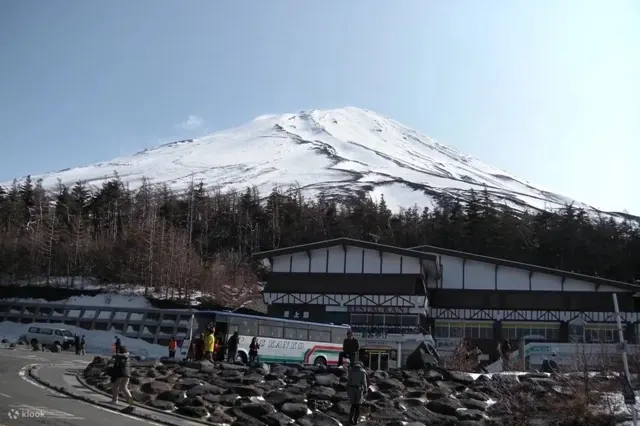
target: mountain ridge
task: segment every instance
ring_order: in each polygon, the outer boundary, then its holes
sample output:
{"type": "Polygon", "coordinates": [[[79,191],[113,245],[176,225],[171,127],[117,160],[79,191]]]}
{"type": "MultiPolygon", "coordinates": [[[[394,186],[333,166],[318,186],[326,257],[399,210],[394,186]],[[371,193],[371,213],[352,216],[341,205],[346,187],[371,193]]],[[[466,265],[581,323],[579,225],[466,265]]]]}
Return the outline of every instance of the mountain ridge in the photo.
{"type": "Polygon", "coordinates": [[[393,119],[356,106],[329,110],[306,110],[296,114],[262,115],[247,123],[202,137],[171,142],[108,161],[32,176],[33,180],[42,179],[44,188],[55,189],[59,182],[70,187],[79,180],[91,185],[98,185],[117,176],[135,190],[145,177],[152,183],[164,183],[176,190],[186,189],[191,182],[201,182],[209,188],[242,190],[249,186],[256,186],[260,192],[268,193],[275,187],[297,186],[311,195],[325,193],[337,197],[349,196],[359,191],[367,191],[375,198],[384,197],[390,207],[431,206],[439,195],[448,195],[464,201],[472,189],[479,191],[486,189],[495,200],[517,210],[553,211],[568,204],[591,211],[619,217],[634,216],[616,212],[605,212],[517,177],[419,133],[393,119]]]}

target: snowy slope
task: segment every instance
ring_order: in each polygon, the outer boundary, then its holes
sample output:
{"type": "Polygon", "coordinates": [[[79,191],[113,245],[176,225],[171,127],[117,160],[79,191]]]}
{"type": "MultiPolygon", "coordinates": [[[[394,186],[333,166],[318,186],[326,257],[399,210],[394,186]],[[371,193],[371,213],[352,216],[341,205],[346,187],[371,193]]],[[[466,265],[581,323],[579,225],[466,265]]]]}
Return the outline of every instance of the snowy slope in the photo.
{"type": "MultiPolygon", "coordinates": [[[[170,143],[114,160],[32,177],[43,179],[44,186],[53,189],[61,182],[70,186],[81,180],[95,186],[114,176],[114,172],[134,189],[144,177],[155,183],[165,182],[177,190],[187,188],[191,181],[202,182],[212,188],[244,190],[248,186],[256,186],[266,196],[275,186],[284,187],[297,184],[311,195],[324,191],[335,196],[347,195],[358,189],[370,190],[374,199],[383,194],[390,207],[431,206],[434,194],[446,193],[465,199],[470,189],[483,190],[485,186],[497,198],[515,208],[554,209],[575,201],[518,178],[420,134],[393,120],[363,109],[348,107],[339,109],[303,111],[297,114],[260,116],[248,124],[201,138],[170,143]]],[[[576,201],[575,206],[590,208],[576,201]]]]}

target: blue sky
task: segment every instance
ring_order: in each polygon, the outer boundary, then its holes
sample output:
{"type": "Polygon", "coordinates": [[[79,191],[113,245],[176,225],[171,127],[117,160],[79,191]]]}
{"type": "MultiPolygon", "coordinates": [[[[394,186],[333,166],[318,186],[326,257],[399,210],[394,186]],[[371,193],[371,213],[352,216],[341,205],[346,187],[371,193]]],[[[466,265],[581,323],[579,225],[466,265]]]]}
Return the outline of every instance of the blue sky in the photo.
{"type": "Polygon", "coordinates": [[[633,0],[442,1],[420,0],[227,1],[193,0],[182,2],[165,0],[57,1],[16,0],[0,2],[0,142],[0,181],[110,159],[175,139],[187,138],[244,123],[261,114],[350,106],[372,109],[513,174],[598,207],[640,213],[640,2],[633,0]]]}

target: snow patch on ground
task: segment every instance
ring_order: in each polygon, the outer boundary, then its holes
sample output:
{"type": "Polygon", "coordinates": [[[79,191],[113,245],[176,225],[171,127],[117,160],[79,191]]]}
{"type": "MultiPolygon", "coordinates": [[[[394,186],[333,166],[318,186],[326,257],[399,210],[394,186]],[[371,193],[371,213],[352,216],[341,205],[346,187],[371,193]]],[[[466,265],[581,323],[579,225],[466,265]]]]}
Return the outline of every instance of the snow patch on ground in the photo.
{"type": "MultiPolygon", "coordinates": [[[[49,277],[51,278],[34,279],[28,281],[19,281],[11,284],[19,286],[50,286],[68,289],[105,292],[96,296],[89,296],[85,295],[48,303],[55,303],[77,305],[107,306],[141,308],[151,308],[150,304],[146,298],[150,298],[170,300],[185,300],[185,295],[179,295],[176,290],[170,289],[169,292],[165,289],[147,288],[143,286],[126,284],[108,284],[100,283],[92,278],[70,277],[49,277]]],[[[198,306],[200,303],[199,299],[207,295],[200,291],[196,291],[189,294],[189,306],[198,306]]],[[[3,299],[28,302],[47,303],[44,299],[19,299],[3,299]]]]}
{"type": "Polygon", "coordinates": [[[4,299],[6,300],[24,303],[40,303],[61,304],[71,306],[91,306],[102,307],[123,308],[148,309],[153,308],[145,296],[110,293],[105,293],[94,296],[84,295],[71,297],[71,298],[53,302],[48,302],[43,299],[33,299],[29,298],[23,299],[18,298],[4,299]]]}

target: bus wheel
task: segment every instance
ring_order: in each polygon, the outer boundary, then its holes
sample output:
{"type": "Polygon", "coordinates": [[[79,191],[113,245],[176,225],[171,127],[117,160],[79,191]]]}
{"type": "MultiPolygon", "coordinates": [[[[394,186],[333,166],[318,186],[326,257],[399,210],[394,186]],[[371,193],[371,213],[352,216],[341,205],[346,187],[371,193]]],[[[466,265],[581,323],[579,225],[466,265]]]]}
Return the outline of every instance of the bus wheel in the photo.
{"type": "Polygon", "coordinates": [[[316,357],[313,364],[317,366],[326,366],[327,364],[327,362],[325,358],[321,356],[317,357],[316,357]]]}
{"type": "Polygon", "coordinates": [[[248,362],[247,356],[246,354],[242,352],[238,352],[238,353],[236,356],[236,361],[240,361],[244,364],[246,365],[248,362]]]}

